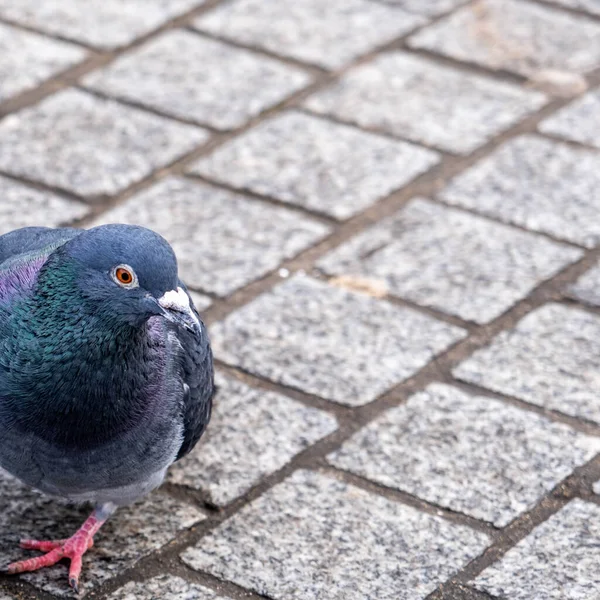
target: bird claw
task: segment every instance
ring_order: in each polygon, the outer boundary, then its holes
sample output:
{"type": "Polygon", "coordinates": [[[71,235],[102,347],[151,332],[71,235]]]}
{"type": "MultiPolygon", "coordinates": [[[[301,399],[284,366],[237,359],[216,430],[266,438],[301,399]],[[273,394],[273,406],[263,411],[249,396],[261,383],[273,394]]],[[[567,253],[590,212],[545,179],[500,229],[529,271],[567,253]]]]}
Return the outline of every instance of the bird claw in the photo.
{"type": "Polygon", "coordinates": [[[79,578],[82,567],[82,557],[93,545],[93,538],[81,530],[72,537],[65,540],[49,541],[27,540],[21,540],[20,546],[25,549],[46,552],[41,556],[12,563],[5,568],[5,573],[14,574],[36,570],[54,565],[64,558],[69,558],[71,562],[69,570],[69,584],[78,595],[79,591],[79,578]]]}

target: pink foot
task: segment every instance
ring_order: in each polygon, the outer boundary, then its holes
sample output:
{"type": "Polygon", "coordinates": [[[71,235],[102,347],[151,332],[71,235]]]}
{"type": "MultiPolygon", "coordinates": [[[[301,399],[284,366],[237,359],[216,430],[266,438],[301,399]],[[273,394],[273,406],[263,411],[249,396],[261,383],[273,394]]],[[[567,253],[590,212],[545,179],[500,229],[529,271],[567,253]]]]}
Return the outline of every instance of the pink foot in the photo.
{"type": "Polygon", "coordinates": [[[64,558],[69,558],[71,562],[69,570],[69,584],[77,593],[82,566],[82,557],[93,545],[93,538],[105,520],[99,520],[94,512],[74,535],[68,539],[52,541],[22,540],[20,544],[22,548],[47,552],[42,556],[16,562],[9,564],[5,571],[9,574],[14,574],[32,571],[51,566],[55,564],[64,558]]]}

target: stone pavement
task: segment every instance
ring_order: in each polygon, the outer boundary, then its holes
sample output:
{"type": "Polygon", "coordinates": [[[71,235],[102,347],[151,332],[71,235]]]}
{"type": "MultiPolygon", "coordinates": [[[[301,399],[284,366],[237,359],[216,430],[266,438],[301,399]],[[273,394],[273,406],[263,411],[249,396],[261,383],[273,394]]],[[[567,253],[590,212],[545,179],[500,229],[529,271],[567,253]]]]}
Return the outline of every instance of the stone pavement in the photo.
{"type": "MultiPolygon", "coordinates": [[[[121,511],[102,529],[83,566],[86,597],[115,600],[330,600],[592,600],[600,598],[600,86],[600,0],[47,0],[0,0],[0,232],[33,224],[89,226],[105,222],[136,222],[156,229],[171,241],[213,337],[220,391],[209,432],[191,456],[174,466],[164,487],[136,506],[121,511]]],[[[86,510],[51,501],[0,474],[0,565],[22,557],[18,537],[65,537],[83,521],[86,510]]],[[[65,564],[18,578],[0,577],[0,600],[69,597],[65,564]]]]}

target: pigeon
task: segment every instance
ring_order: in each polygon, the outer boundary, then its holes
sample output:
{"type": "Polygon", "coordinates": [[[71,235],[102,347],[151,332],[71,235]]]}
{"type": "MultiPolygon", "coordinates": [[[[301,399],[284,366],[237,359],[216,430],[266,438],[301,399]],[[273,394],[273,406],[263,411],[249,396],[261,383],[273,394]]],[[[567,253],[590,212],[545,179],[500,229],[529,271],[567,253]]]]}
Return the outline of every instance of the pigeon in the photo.
{"type": "Polygon", "coordinates": [[[83,557],[101,526],[120,507],[131,503],[160,485],[169,466],[190,452],[208,426],[215,391],[212,353],[207,332],[184,284],[179,279],[175,253],[165,239],[147,228],[113,223],[89,229],[28,227],[0,235],[0,467],[35,490],[76,503],[91,503],[95,510],[71,538],[53,541],[21,540],[21,547],[46,554],[10,564],[4,572],[19,573],[50,566],[65,558],[70,559],[69,583],[77,593],[83,557]]]}

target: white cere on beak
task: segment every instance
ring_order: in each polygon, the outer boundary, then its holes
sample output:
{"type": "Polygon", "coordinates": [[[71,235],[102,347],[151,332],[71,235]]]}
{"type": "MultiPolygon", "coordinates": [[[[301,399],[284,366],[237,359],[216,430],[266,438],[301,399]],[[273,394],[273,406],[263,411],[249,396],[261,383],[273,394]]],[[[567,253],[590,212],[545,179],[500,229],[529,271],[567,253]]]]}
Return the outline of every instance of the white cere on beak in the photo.
{"type": "Polygon", "coordinates": [[[184,313],[190,311],[189,297],[185,291],[180,287],[176,290],[171,290],[165,293],[158,301],[160,306],[165,309],[184,313]]]}
{"type": "Polygon", "coordinates": [[[170,320],[176,322],[192,331],[200,325],[199,320],[192,309],[188,295],[183,288],[178,287],[178,289],[166,292],[162,297],[158,299],[158,304],[166,311],[165,316],[170,320]]]}

